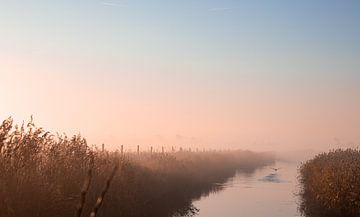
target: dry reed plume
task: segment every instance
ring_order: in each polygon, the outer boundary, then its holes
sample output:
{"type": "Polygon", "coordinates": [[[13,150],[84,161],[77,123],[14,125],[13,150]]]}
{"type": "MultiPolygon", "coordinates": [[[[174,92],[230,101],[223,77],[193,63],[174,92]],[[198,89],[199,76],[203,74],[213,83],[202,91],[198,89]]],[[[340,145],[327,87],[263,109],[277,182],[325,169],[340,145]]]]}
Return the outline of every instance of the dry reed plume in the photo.
{"type": "Polygon", "coordinates": [[[242,151],[216,152],[191,152],[187,151],[166,153],[125,153],[102,151],[88,145],[85,139],[79,135],[71,137],[58,134],[54,135],[35,126],[32,120],[26,125],[19,126],[13,125],[13,120],[9,117],[0,126],[0,208],[2,217],[57,217],[72,216],[79,217],[83,216],[140,217],[160,217],[191,214],[196,212],[196,208],[192,206],[190,201],[219,188],[213,183],[224,182],[237,171],[250,172],[259,167],[273,163],[274,159],[271,155],[264,153],[257,153],[242,151]],[[122,173],[115,173],[120,167],[122,173]]]}
{"type": "Polygon", "coordinates": [[[302,189],[300,193],[302,200],[300,209],[305,216],[314,217],[356,217],[360,216],[360,150],[349,149],[345,150],[338,149],[330,152],[317,155],[315,158],[307,162],[301,166],[299,180],[302,185],[302,189]]]}

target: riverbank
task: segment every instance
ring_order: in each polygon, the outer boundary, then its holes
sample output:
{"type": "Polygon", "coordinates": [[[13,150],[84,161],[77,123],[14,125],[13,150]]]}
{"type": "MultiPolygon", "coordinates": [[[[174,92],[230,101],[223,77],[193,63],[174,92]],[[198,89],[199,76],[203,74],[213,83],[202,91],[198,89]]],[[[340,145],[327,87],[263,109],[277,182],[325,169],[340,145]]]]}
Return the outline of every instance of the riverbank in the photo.
{"type": "Polygon", "coordinates": [[[206,152],[175,151],[170,153],[123,153],[116,151],[99,150],[88,146],[86,140],[79,136],[69,137],[51,134],[35,126],[32,122],[22,127],[13,127],[12,119],[7,119],[0,127],[0,202],[1,216],[8,217],[20,216],[39,217],[89,216],[94,209],[100,216],[153,217],[193,214],[198,210],[191,205],[193,200],[220,188],[216,183],[223,183],[239,171],[249,172],[274,162],[274,157],[268,153],[256,153],[248,151],[206,152]]]}

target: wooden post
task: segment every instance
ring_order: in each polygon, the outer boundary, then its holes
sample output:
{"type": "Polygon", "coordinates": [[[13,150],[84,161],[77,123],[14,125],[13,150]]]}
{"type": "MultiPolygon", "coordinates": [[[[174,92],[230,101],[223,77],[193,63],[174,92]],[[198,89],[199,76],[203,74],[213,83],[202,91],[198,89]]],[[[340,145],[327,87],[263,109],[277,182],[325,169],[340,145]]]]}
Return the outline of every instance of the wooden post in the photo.
{"type": "Polygon", "coordinates": [[[172,147],[172,152],[175,152],[175,150],[173,146],[172,147]]]}
{"type": "Polygon", "coordinates": [[[162,145],[162,154],[164,154],[164,147],[162,145]]]}
{"type": "Polygon", "coordinates": [[[151,145],[150,150],[151,155],[153,151],[153,147],[151,145]]]}
{"type": "Polygon", "coordinates": [[[179,150],[180,150],[181,153],[183,150],[181,146],[179,150]]]}
{"type": "Polygon", "coordinates": [[[121,154],[123,154],[123,145],[121,145],[121,154]]]}
{"type": "Polygon", "coordinates": [[[102,147],[102,152],[106,151],[105,150],[105,146],[103,142],[102,147]]]}
{"type": "Polygon", "coordinates": [[[139,156],[139,150],[140,152],[139,146],[138,144],[137,147],[137,153],[139,156]]]}

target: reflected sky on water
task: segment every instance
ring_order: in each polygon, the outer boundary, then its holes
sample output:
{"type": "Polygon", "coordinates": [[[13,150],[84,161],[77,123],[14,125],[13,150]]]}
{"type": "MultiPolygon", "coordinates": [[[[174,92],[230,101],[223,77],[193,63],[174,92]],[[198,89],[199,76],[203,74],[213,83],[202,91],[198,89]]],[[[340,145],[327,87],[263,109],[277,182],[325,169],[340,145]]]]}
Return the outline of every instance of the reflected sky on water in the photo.
{"type": "Polygon", "coordinates": [[[247,174],[239,173],[233,178],[225,184],[226,188],[222,191],[210,195],[194,202],[194,205],[201,210],[197,216],[202,217],[216,217],[220,216],[229,217],[285,217],[300,216],[300,215],[297,209],[297,197],[295,196],[298,191],[297,172],[298,164],[294,163],[290,163],[278,162],[277,164],[271,167],[266,167],[258,170],[252,174],[247,174]],[[281,168],[276,171],[273,168],[281,168]]]}

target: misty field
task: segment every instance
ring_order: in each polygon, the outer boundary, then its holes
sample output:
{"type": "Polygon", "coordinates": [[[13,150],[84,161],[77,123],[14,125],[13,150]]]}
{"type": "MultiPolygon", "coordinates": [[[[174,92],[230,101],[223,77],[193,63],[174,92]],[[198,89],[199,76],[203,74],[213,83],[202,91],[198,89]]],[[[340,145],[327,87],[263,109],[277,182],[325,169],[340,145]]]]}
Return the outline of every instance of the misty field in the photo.
{"type": "Polygon", "coordinates": [[[252,172],[257,168],[274,163],[274,157],[267,153],[255,153],[247,151],[205,152],[175,151],[168,153],[152,153],[148,152],[132,153],[122,153],[118,151],[112,151],[100,150],[87,144],[86,140],[80,136],[67,137],[63,135],[53,135],[34,125],[32,121],[26,125],[14,126],[11,117],[2,123],[0,127],[0,216],[4,217],[45,217],[86,216],[137,217],[152,216],[156,217],[169,216],[182,216],[191,215],[197,211],[196,207],[192,206],[192,200],[220,189],[218,183],[223,183],[237,172],[252,172]]]}
{"type": "Polygon", "coordinates": [[[343,150],[340,149],[318,155],[313,159],[307,162],[301,166],[299,180],[302,186],[302,189],[300,195],[302,199],[300,209],[305,216],[312,217],[356,217],[360,216],[360,151],[351,149],[343,150]]]}

